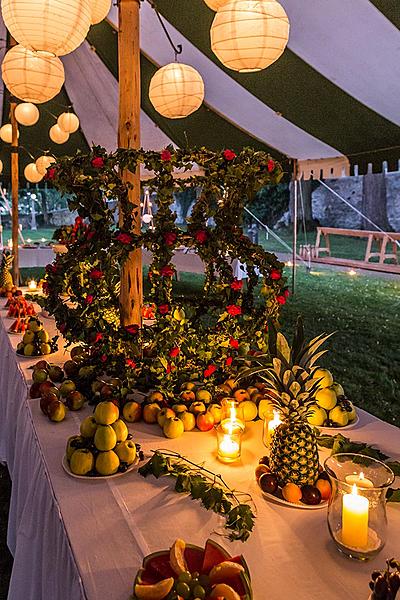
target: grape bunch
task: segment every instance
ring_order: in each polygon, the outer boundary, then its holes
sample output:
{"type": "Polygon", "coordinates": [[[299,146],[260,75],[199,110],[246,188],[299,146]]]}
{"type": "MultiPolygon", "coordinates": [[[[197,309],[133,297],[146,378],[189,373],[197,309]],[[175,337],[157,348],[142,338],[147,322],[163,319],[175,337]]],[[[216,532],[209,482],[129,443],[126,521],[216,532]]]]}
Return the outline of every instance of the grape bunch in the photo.
{"type": "Polygon", "coordinates": [[[200,575],[197,573],[190,574],[188,571],[180,574],[171,593],[167,600],[174,600],[177,598],[187,600],[204,600],[211,590],[210,580],[207,575],[200,575]]]}
{"type": "Polygon", "coordinates": [[[386,570],[380,571],[374,571],[371,576],[371,580],[369,586],[372,591],[371,598],[373,600],[394,600],[400,587],[400,562],[394,559],[386,560],[387,566],[386,570]]]}

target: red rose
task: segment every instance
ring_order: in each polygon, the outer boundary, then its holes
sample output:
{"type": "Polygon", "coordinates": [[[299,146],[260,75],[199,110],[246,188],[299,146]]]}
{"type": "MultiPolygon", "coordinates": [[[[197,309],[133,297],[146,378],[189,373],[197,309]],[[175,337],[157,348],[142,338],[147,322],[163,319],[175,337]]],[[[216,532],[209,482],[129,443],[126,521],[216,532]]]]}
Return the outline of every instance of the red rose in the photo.
{"type": "Polygon", "coordinates": [[[128,334],[133,335],[137,335],[139,332],[139,326],[136,324],[131,324],[133,325],[126,326],[125,329],[128,334]]]}
{"type": "Polygon", "coordinates": [[[198,243],[203,244],[204,244],[208,237],[208,235],[206,231],[204,230],[200,230],[195,233],[195,238],[198,243]]]}
{"type": "Polygon", "coordinates": [[[225,364],[227,367],[231,366],[232,362],[233,362],[233,358],[231,357],[227,357],[225,363],[225,364]]]}
{"type": "Polygon", "coordinates": [[[47,171],[44,178],[46,180],[52,180],[55,178],[56,174],[57,171],[55,167],[54,167],[47,169],[47,171]]]}
{"type": "Polygon", "coordinates": [[[58,328],[60,332],[60,333],[64,334],[67,328],[67,324],[65,323],[61,323],[63,324],[60,324],[58,328]]]}
{"type": "Polygon", "coordinates": [[[238,349],[239,345],[239,341],[231,337],[229,343],[232,348],[237,349],[238,349]]]}
{"type": "Polygon", "coordinates": [[[232,316],[236,316],[241,314],[242,312],[242,310],[240,306],[234,305],[230,305],[226,307],[226,311],[232,316]]]}
{"type": "Polygon", "coordinates": [[[275,269],[272,269],[270,273],[270,278],[273,280],[277,280],[281,279],[282,275],[282,274],[279,270],[275,269]]]}
{"type": "Polygon", "coordinates": [[[88,294],[85,300],[86,304],[90,305],[93,301],[94,298],[93,295],[89,294],[89,296],[88,294]]]}
{"type": "Polygon", "coordinates": [[[102,340],[103,338],[103,334],[99,332],[98,331],[95,335],[93,342],[94,343],[96,343],[102,340]]]}
{"type": "Polygon", "coordinates": [[[127,366],[133,368],[133,369],[136,368],[137,365],[136,364],[132,359],[126,359],[125,363],[126,365],[127,366]]]}
{"type": "Polygon", "coordinates": [[[104,159],[101,157],[96,157],[92,159],[91,163],[92,167],[96,168],[100,168],[104,167],[105,163],[104,159]]]}
{"type": "Polygon", "coordinates": [[[102,278],[104,274],[103,271],[97,269],[93,269],[89,274],[89,277],[93,280],[98,280],[102,278]]]}
{"type": "Polygon", "coordinates": [[[160,313],[162,315],[166,315],[169,311],[169,305],[167,304],[163,304],[158,307],[159,314],[160,313]]]}
{"type": "Polygon", "coordinates": [[[77,228],[83,225],[83,220],[79,215],[77,218],[76,216],[75,223],[75,228],[77,228]]]}
{"type": "Polygon", "coordinates": [[[172,277],[174,274],[174,270],[171,266],[167,265],[163,267],[162,267],[160,271],[161,276],[166,277],[172,277]]]}
{"type": "Polygon", "coordinates": [[[122,232],[116,236],[116,240],[124,244],[126,244],[128,245],[132,243],[133,239],[134,238],[130,235],[126,233],[122,233],[122,232]]]}
{"type": "Polygon", "coordinates": [[[42,285],[42,290],[45,295],[48,295],[50,291],[50,288],[48,283],[46,282],[45,281],[42,285]]]}
{"type": "Polygon", "coordinates": [[[86,234],[86,239],[90,241],[95,235],[95,231],[91,230],[88,230],[86,234]]]}
{"type": "Polygon", "coordinates": [[[169,353],[169,355],[172,359],[173,358],[177,357],[180,353],[180,348],[178,347],[173,347],[169,353]]]}
{"type": "Polygon", "coordinates": [[[230,285],[231,289],[235,291],[239,291],[242,289],[243,285],[243,281],[240,281],[236,279],[234,279],[234,280],[230,285]]]}
{"type": "Polygon", "coordinates": [[[271,172],[275,169],[275,163],[272,159],[268,161],[267,168],[270,173],[271,172]]]}
{"type": "Polygon", "coordinates": [[[167,149],[164,149],[161,153],[161,160],[165,162],[167,162],[171,160],[172,156],[171,152],[167,149]]]}
{"type": "Polygon", "coordinates": [[[177,238],[177,234],[174,232],[168,232],[164,234],[164,240],[167,246],[172,246],[175,242],[177,238]]]}
{"type": "Polygon", "coordinates": [[[290,293],[289,289],[287,289],[284,291],[284,295],[287,299],[289,297],[290,293]]]}
{"type": "Polygon", "coordinates": [[[107,361],[107,357],[104,353],[100,358],[101,362],[105,363],[107,361]]]}
{"type": "Polygon", "coordinates": [[[166,373],[169,374],[177,369],[176,368],[175,366],[170,364],[169,362],[166,368],[166,373]]]}
{"type": "Polygon", "coordinates": [[[223,153],[223,157],[228,161],[232,161],[235,157],[236,159],[236,155],[232,150],[228,149],[225,149],[223,153]]]}
{"type": "Polygon", "coordinates": [[[217,369],[218,368],[214,365],[208,365],[207,369],[205,370],[204,371],[204,377],[207,378],[211,376],[217,369]]]}
{"type": "Polygon", "coordinates": [[[278,295],[277,297],[276,295],[276,300],[280,305],[284,305],[286,303],[286,299],[285,295],[278,295]]]}

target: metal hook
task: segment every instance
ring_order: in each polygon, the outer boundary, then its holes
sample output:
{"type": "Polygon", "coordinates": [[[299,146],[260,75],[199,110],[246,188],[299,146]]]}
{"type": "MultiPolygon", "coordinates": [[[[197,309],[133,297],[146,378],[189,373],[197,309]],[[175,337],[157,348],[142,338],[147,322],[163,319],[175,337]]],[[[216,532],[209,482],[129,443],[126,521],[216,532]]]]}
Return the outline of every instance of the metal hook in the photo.
{"type": "Polygon", "coordinates": [[[155,12],[164,32],[174,52],[176,62],[178,59],[178,55],[182,54],[183,50],[182,44],[179,44],[175,45],[166,27],[158,10],[157,9],[155,0],[148,0],[149,3],[155,12]]]}

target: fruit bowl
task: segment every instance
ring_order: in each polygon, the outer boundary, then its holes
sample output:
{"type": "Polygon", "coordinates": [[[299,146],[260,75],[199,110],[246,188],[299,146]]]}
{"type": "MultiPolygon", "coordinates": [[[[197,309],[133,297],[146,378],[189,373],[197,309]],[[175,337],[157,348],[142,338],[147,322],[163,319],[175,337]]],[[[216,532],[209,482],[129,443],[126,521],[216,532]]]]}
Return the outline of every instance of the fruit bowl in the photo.
{"type": "Polygon", "coordinates": [[[112,475],[100,475],[97,473],[90,475],[77,475],[72,472],[69,465],[69,462],[65,454],[62,460],[62,466],[65,472],[70,476],[77,479],[95,480],[99,480],[117,478],[125,475],[135,469],[139,463],[139,457],[136,458],[134,462],[130,465],[123,471],[119,471],[112,475]]]}
{"type": "Polygon", "coordinates": [[[329,431],[333,429],[347,430],[352,429],[358,425],[360,419],[359,418],[358,414],[356,414],[356,418],[351,422],[344,426],[335,425],[329,426],[321,426],[317,428],[321,430],[322,431],[329,431]]]}
{"type": "Polygon", "coordinates": [[[302,502],[290,502],[284,499],[280,490],[276,495],[268,493],[263,491],[260,486],[259,487],[262,494],[268,501],[282,505],[288,506],[292,508],[298,509],[309,510],[317,510],[328,507],[329,500],[322,501],[317,505],[307,505],[302,502]]]}
{"type": "Polygon", "coordinates": [[[213,540],[208,539],[204,548],[186,543],[178,538],[170,549],[157,552],[144,557],[142,568],[138,571],[134,584],[132,600],[161,600],[165,598],[176,600],[184,598],[198,598],[206,600],[221,598],[229,600],[253,599],[248,567],[242,556],[231,557],[227,551],[213,540]]]}

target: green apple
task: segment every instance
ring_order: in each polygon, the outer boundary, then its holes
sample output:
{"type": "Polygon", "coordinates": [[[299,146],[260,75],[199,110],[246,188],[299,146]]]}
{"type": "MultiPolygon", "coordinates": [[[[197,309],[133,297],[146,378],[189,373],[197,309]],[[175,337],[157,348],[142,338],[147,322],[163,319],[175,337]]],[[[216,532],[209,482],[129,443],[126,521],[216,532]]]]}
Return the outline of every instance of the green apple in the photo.
{"type": "Polygon", "coordinates": [[[83,437],[78,435],[74,435],[67,439],[66,454],[67,460],[71,460],[70,459],[72,455],[77,449],[81,449],[85,447],[86,441],[83,437]]]}
{"type": "Polygon", "coordinates": [[[182,421],[184,427],[184,431],[191,431],[195,428],[196,424],[196,418],[194,414],[188,411],[184,411],[177,414],[178,418],[182,421]]]}
{"type": "Polygon", "coordinates": [[[98,425],[94,438],[94,443],[97,449],[101,451],[107,451],[112,450],[115,446],[117,442],[117,436],[113,428],[109,425],[98,425]]]}
{"type": "Polygon", "coordinates": [[[160,427],[163,428],[165,421],[169,418],[174,418],[175,416],[175,412],[170,408],[165,407],[158,412],[157,417],[157,421],[160,427]]]}
{"type": "Polygon", "coordinates": [[[142,414],[142,405],[135,401],[129,401],[124,405],[123,410],[123,417],[126,421],[131,423],[140,421],[142,414]]]}
{"type": "Polygon", "coordinates": [[[177,417],[170,417],[165,420],[163,427],[163,432],[166,437],[171,439],[175,439],[182,436],[185,430],[184,425],[181,419],[177,417]]]}
{"type": "Polygon", "coordinates": [[[206,407],[204,403],[202,402],[198,402],[196,401],[191,404],[189,409],[192,413],[197,415],[198,414],[204,413],[206,411],[206,407]]]}
{"type": "Polygon", "coordinates": [[[351,411],[347,410],[348,414],[348,418],[349,422],[352,422],[356,420],[357,416],[356,409],[354,405],[349,401],[348,400],[348,404],[350,405],[351,411]]]}
{"type": "Polygon", "coordinates": [[[329,419],[336,425],[343,427],[347,425],[349,420],[349,414],[345,409],[340,406],[335,406],[329,413],[329,419]]]}
{"type": "Polygon", "coordinates": [[[37,334],[37,336],[40,342],[45,343],[47,344],[49,341],[49,335],[46,331],[42,329],[37,334]]]}
{"type": "Polygon", "coordinates": [[[118,419],[118,420],[114,422],[111,426],[114,430],[116,434],[117,438],[117,442],[123,442],[127,439],[128,435],[128,429],[125,423],[122,419],[118,419]]]}
{"type": "Polygon", "coordinates": [[[24,344],[30,344],[34,342],[35,336],[34,332],[28,330],[28,331],[25,332],[23,337],[22,340],[24,344]]]}
{"type": "Polygon", "coordinates": [[[317,427],[322,426],[328,417],[326,410],[320,407],[316,403],[310,406],[310,411],[308,415],[308,423],[312,425],[317,427]]]}
{"type": "Polygon", "coordinates": [[[69,393],[75,391],[76,387],[75,383],[71,380],[67,379],[61,384],[60,389],[60,393],[62,397],[66,397],[69,393]]]}
{"type": "Polygon", "coordinates": [[[115,449],[115,452],[121,462],[125,462],[129,465],[135,461],[136,457],[136,447],[135,443],[131,440],[122,441],[118,443],[115,449]]]}
{"type": "Polygon", "coordinates": [[[157,403],[153,402],[149,404],[146,404],[143,408],[143,419],[145,422],[150,424],[157,423],[157,417],[158,413],[161,409],[159,405],[157,403]]]}
{"type": "Polygon", "coordinates": [[[29,343],[24,346],[24,356],[33,356],[35,350],[34,345],[29,343]]]}
{"type": "Polygon", "coordinates": [[[186,382],[182,383],[181,387],[181,391],[187,390],[192,391],[196,389],[196,385],[194,382],[188,381],[190,382],[186,382]]]}
{"type": "Polygon", "coordinates": [[[209,412],[213,415],[215,424],[216,424],[220,423],[222,414],[222,410],[220,405],[218,404],[212,403],[208,408],[208,412],[209,412]]]}
{"type": "Polygon", "coordinates": [[[40,370],[34,370],[32,376],[33,381],[36,383],[42,383],[47,380],[48,376],[48,372],[43,369],[38,369],[40,370]]]}
{"type": "Polygon", "coordinates": [[[43,329],[43,326],[38,319],[34,318],[31,317],[28,323],[28,330],[35,333],[36,332],[38,332],[43,329]]]}
{"type": "Polygon", "coordinates": [[[335,392],[330,387],[326,387],[318,390],[315,396],[315,398],[319,406],[323,408],[328,411],[329,411],[335,407],[337,403],[337,397],[335,392]]]}
{"type": "Polygon", "coordinates": [[[113,450],[108,450],[110,451],[99,452],[96,459],[95,468],[100,475],[107,476],[115,474],[118,470],[120,464],[120,460],[117,455],[113,450]]]}
{"type": "Polygon", "coordinates": [[[334,382],[331,387],[335,392],[337,396],[338,397],[345,396],[345,393],[343,388],[342,385],[336,382],[334,382]]]}
{"type": "Polygon", "coordinates": [[[333,377],[330,371],[326,369],[325,369],[320,368],[315,371],[313,375],[313,379],[318,380],[319,378],[319,388],[326,388],[332,386],[333,382],[333,377]]]}
{"type": "Polygon", "coordinates": [[[80,410],[83,406],[85,402],[86,399],[84,395],[80,392],[76,390],[69,393],[66,398],[66,404],[70,410],[80,410]]]}
{"type": "Polygon", "coordinates": [[[243,416],[245,421],[253,421],[258,415],[258,411],[257,406],[253,401],[249,400],[243,400],[245,401],[241,402],[240,407],[241,408],[243,412],[243,416]]]}
{"type": "Polygon", "coordinates": [[[46,343],[41,343],[40,347],[40,351],[42,355],[46,355],[51,354],[51,348],[50,344],[46,343]]]}
{"type": "Polygon", "coordinates": [[[172,409],[176,414],[184,412],[188,410],[186,405],[184,404],[174,404],[172,407],[172,409]]]}
{"type": "Polygon", "coordinates": [[[54,422],[59,422],[63,421],[66,415],[67,410],[64,404],[59,400],[54,400],[47,406],[47,414],[50,420],[54,422]]]}
{"type": "Polygon", "coordinates": [[[93,415],[87,417],[81,422],[80,427],[80,432],[82,437],[87,438],[91,438],[94,436],[98,426],[96,421],[93,415]]]}
{"type": "Polygon", "coordinates": [[[101,401],[96,407],[94,414],[96,420],[98,424],[105,425],[110,425],[116,421],[119,417],[119,410],[117,406],[113,402],[109,401],[101,401]]]}
{"type": "Polygon", "coordinates": [[[212,400],[212,395],[208,390],[204,389],[200,389],[196,391],[196,401],[204,402],[205,404],[209,404],[212,400]]]}
{"type": "Polygon", "coordinates": [[[70,459],[70,469],[74,474],[83,476],[90,472],[93,468],[94,464],[94,457],[90,450],[84,448],[82,449],[78,449],[74,451],[70,459]]]}
{"type": "Polygon", "coordinates": [[[52,382],[57,383],[61,382],[63,380],[64,376],[63,370],[59,366],[55,365],[51,365],[48,370],[48,375],[52,382]]]}

